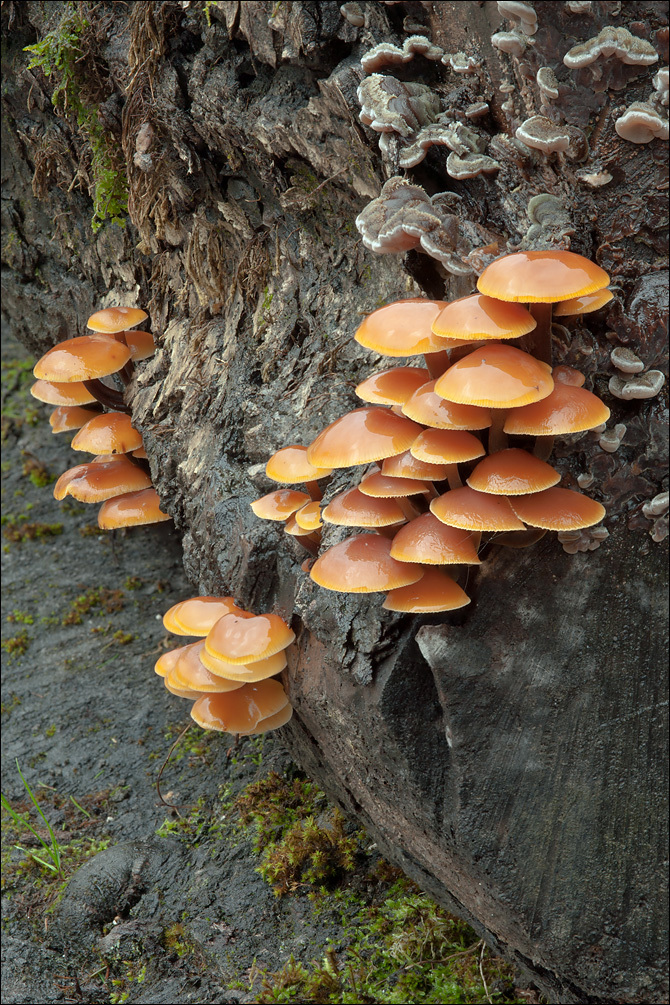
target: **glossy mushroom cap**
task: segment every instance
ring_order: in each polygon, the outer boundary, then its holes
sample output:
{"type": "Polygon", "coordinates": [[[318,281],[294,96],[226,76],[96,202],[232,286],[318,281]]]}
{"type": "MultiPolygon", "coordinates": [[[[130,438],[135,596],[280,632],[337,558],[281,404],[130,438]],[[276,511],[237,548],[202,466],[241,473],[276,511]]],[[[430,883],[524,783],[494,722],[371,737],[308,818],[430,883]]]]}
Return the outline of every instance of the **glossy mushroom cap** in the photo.
{"type": "Polygon", "coordinates": [[[414,367],[398,367],[375,374],[369,377],[357,386],[355,390],[356,395],[364,401],[375,404],[388,405],[401,405],[422,385],[430,379],[430,374],[426,368],[414,367]]]}
{"type": "Polygon", "coordinates": [[[509,502],[519,518],[531,526],[552,530],[574,530],[592,526],[600,522],[606,514],[605,508],[598,502],[575,491],[562,488],[551,488],[533,495],[516,497],[509,502]]]}
{"type": "Polygon", "coordinates": [[[131,358],[135,361],[141,361],[151,356],[155,351],[156,347],[154,338],[152,334],[141,330],[127,331],[126,330],[113,334],[115,339],[128,347],[131,353],[131,358]]]}
{"type": "Polygon", "coordinates": [[[452,578],[439,569],[427,569],[421,579],[417,583],[390,591],[381,606],[388,610],[407,613],[433,613],[458,609],[470,603],[470,598],[452,578]]]}
{"type": "Polygon", "coordinates": [[[111,411],[96,416],[85,423],[72,441],[71,445],[73,449],[96,454],[109,454],[124,453],[136,449],[142,445],[142,436],[132,425],[131,417],[124,413],[111,411]]]}
{"type": "Polygon", "coordinates": [[[80,429],[87,423],[101,414],[99,411],[79,406],[71,405],[61,405],[56,408],[49,417],[49,423],[53,434],[65,432],[69,432],[80,429]]]}
{"type": "Polygon", "coordinates": [[[96,402],[95,397],[88,391],[83,382],[55,382],[39,379],[30,388],[31,395],[41,402],[56,406],[81,406],[96,402]]]}
{"type": "Polygon", "coordinates": [[[308,449],[308,460],[317,467],[342,468],[372,462],[401,453],[409,448],[421,429],[417,424],[386,409],[378,408],[361,408],[346,414],[329,425],[313,442],[308,449]]]}
{"type": "Polygon", "coordinates": [[[394,302],[376,310],[367,316],[356,332],[354,338],[361,345],[382,355],[400,357],[442,351],[445,347],[444,343],[431,330],[433,322],[439,313],[447,304],[443,301],[434,301],[417,298],[394,302]]]}
{"type": "Polygon", "coordinates": [[[318,529],[322,526],[321,511],[321,504],[317,500],[307,504],[295,512],[294,516],[295,520],[299,527],[308,532],[312,532],[318,529]]]}
{"type": "Polygon", "coordinates": [[[373,472],[362,479],[359,485],[360,492],[364,495],[376,498],[402,498],[431,491],[431,487],[424,481],[411,478],[398,478],[385,475],[380,472],[373,472]]]}
{"type": "Polygon", "coordinates": [[[289,702],[280,681],[269,679],[256,683],[247,683],[241,688],[227,694],[207,695],[201,697],[194,704],[191,710],[191,715],[195,722],[203,728],[232,733],[244,734],[254,732],[263,721],[272,719],[285,709],[289,702]]]}
{"type": "Polygon", "coordinates": [[[405,519],[403,511],[394,498],[372,498],[365,495],[357,488],[353,488],[334,497],[323,510],[322,515],[324,522],[340,526],[367,527],[374,528],[394,525],[400,523],[405,519]]]}
{"type": "Polygon", "coordinates": [[[33,371],[36,378],[61,383],[79,382],[105,377],[120,370],[132,356],[128,347],[105,335],[91,335],[74,338],[61,343],[49,350],[36,364],[33,371]]]}
{"type": "Polygon", "coordinates": [[[555,366],[552,370],[552,376],[555,384],[560,383],[580,387],[584,385],[586,376],[574,368],[563,364],[555,366]]]}
{"type": "Polygon", "coordinates": [[[292,484],[318,480],[331,474],[331,469],[316,468],[307,461],[307,448],[299,445],[291,445],[277,451],[268,461],[266,467],[266,475],[273,481],[285,484],[292,484]]]}
{"type": "Polygon", "coordinates": [[[267,658],[248,665],[227,663],[212,656],[204,646],[199,655],[202,663],[212,674],[226,679],[237,680],[244,682],[255,682],[266,679],[281,672],[287,666],[286,649],[282,650],[267,658]]]}
{"type": "Polygon", "coordinates": [[[436,464],[420,461],[408,451],[384,460],[381,468],[382,474],[396,478],[409,478],[433,481],[441,481],[447,477],[447,466],[443,464],[436,464]]]}
{"type": "Polygon", "coordinates": [[[235,614],[227,614],[217,621],[207,635],[205,647],[208,653],[217,659],[227,663],[249,665],[268,658],[288,646],[295,638],[295,634],[279,616],[272,614],[241,617],[235,614]]]}
{"type": "Polygon", "coordinates": [[[237,606],[232,597],[206,596],[191,597],[174,605],[163,615],[163,624],[166,629],[174,634],[185,636],[206,636],[219,619],[226,614],[234,613],[239,616],[253,616],[237,606]]]}
{"type": "Polygon", "coordinates": [[[151,477],[142,469],[124,456],[79,465],[63,473],[54,486],[54,498],[61,499],[68,495],[81,502],[90,503],[98,503],[117,496],[151,487],[151,477]]]}
{"type": "Polygon", "coordinates": [[[456,464],[476,459],[485,455],[485,450],[480,440],[469,432],[449,429],[425,429],[416,439],[410,449],[413,456],[422,461],[438,464],[456,464]]]}
{"type": "Polygon", "coordinates": [[[160,510],[160,501],[155,488],[148,488],[143,490],[126,494],[112,498],[103,503],[98,513],[98,523],[101,529],[109,530],[132,526],[137,526],[170,520],[172,518],[160,510]]]}
{"type": "Polygon", "coordinates": [[[442,523],[431,513],[425,513],[400,528],[393,539],[390,554],[396,561],[434,565],[457,564],[481,564],[471,533],[442,523]]]}
{"type": "Polygon", "coordinates": [[[465,340],[504,339],[518,338],[535,329],[537,323],[528,310],[521,306],[481,294],[475,294],[449,303],[437,316],[432,327],[433,332],[438,336],[465,340]]]}
{"type": "Polygon", "coordinates": [[[87,327],[96,332],[108,334],[114,334],[133,327],[148,318],[147,312],[137,308],[121,307],[110,307],[94,313],[88,320],[87,327]]]}
{"type": "Polygon", "coordinates": [[[560,480],[560,475],[548,464],[524,450],[516,448],[509,448],[485,457],[474,469],[466,482],[471,488],[481,492],[499,495],[519,495],[540,492],[557,484],[560,480]]]}
{"type": "Polygon", "coordinates": [[[492,495],[476,491],[468,486],[449,491],[431,502],[430,510],[443,523],[466,530],[488,532],[524,530],[524,525],[515,513],[506,497],[492,495]]]}
{"type": "Polygon", "coordinates": [[[596,311],[608,303],[613,299],[613,294],[610,289],[604,288],[594,293],[562,301],[556,304],[554,308],[554,316],[573,316],[596,311]]]}
{"type": "Polygon", "coordinates": [[[276,490],[252,502],[251,509],[258,518],[279,521],[283,521],[287,519],[296,511],[311,501],[310,497],[307,493],[291,490],[276,490]]]}
{"type": "Polygon", "coordinates": [[[551,393],[553,386],[550,367],[521,350],[506,345],[493,343],[476,350],[455,363],[436,381],[435,390],[438,395],[454,402],[498,408],[513,408],[543,399],[551,393]]]}
{"type": "Polygon", "coordinates": [[[584,388],[557,381],[551,393],[542,400],[513,410],[508,413],[503,429],[508,434],[547,436],[564,434],[582,431],[594,428],[607,421],[610,415],[610,410],[597,396],[584,388]]]}
{"type": "Polygon", "coordinates": [[[165,677],[169,671],[175,667],[180,654],[188,647],[183,646],[176,649],[163,653],[155,663],[154,668],[157,675],[161,677],[165,677]]]}
{"type": "Polygon", "coordinates": [[[523,251],[497,259],[484,270],[477,283],[478,290],[485,295],[505,301],[553,303],[593,293],[607,286],[609,282],[609,275],[597,265],[584,257],[569,251],[523,251]]]}
{"type": "Polygon", "coordinates": [[[435,380],[423,384],[404,404],[402,410],[405,415],[414,421],[435,428],[477,430],[490,428],[492,421],[489,409],[474,405],[459,404],[446,400],[435,393],[435,380]]]}
{"type": "Polygon", "coordinates": [[[383,592],[413,583],[420,579],[424,571],[417,565],[398,562],[390,556],[391,541],[376,534],[363,534],[349,538],[329,549],[318,557],[311,569],[310,576],[319,585],[330,590],[355,593],[383,592]]]}
{"type": "Polygon", "coordinates": [[[188,689],[202,693],[225,693],[239,689],[244,685],[244,681],[227,679],[213,674],[204,665],[200,659],[200,654],[204,646],[204,641],[199,641],[181,648],[174,666],[166,672],[166,680],[175,687],[184,690],[188,689]]]}

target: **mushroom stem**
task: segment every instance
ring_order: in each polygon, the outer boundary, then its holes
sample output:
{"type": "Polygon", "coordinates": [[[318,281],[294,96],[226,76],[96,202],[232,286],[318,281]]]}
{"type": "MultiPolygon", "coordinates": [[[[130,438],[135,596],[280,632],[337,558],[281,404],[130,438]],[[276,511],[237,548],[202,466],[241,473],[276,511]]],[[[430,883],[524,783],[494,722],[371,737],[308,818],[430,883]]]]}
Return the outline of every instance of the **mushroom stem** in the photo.
{"type": "Polygon", "coordinates": [[[96,399],[99,403],[108,408],[130,414],[131,410],[125,402],[121,392],[104,384],[99,378],[93,378],[88,380],[83,381],[84,386],[96,399]]]}
{"type": "Polygon", "coordinates": [[[439,350],[439,351],[428,353],[424,353],[424,357],[431,379],[436,379],[444,373],[450,364],[450,358],[447,350],[439,350]]]}
{"type": "Polygon", "coordinates": [[[524,340],[528,351],[532,356],[550,365],[552,361],[551,333],[553,304],[549,303],[533,303],[527,306],[531,314],[537,323],[536,328],[526,336],[524,340]]]}
{"type": "Polygon", "coordinates": [[[504,424],[507,414],[507,409],[495,408],[491,409],[492,423],[489,429],[488,442],[488,453],[492,454],[507,448],[508,444],[508,438],[504,431],[504,424]]]}
{"type": "Polygon", "coordinates": [[[454,489],[461,488],[463,484],[458,468],[458,463],[451,463],[447,465],[447,479],[450,489],[454,489]]]}
{"type": "Polygon", "coordinates": [[[320,537],[318,538],[313,534],[310,535],[296,536],[295,539],[311,556],[316,557],[318,554],[319,549],[320,537]]]}
{"type": "Polygon", "coordinates": [[[539,459],[545,461],[547,461],[552,452],[555,436],[537,436],[535,442],[535,446],[532,454],[539,459]]]}
{"type": "Polygon", "coordinates": [[[412,521],[421,514],[422,511],[411,501],[409,497],[398,497],[397,501],[405,516],[408,521],[412,521]]]}
{"type": "Polygon", "coordinates": [[[134,363],[132,359],[129,359],[119,372],[119,375],[124,385],[127,386],[134,376],[134,363]]]}
{"type": "Polygon", "coordinates": [[[305,489],[309,494],[312,501],[321,501],[322,497],[322,492],[319,486],[317,481],[309,481],[305,483],[305,489]]]}

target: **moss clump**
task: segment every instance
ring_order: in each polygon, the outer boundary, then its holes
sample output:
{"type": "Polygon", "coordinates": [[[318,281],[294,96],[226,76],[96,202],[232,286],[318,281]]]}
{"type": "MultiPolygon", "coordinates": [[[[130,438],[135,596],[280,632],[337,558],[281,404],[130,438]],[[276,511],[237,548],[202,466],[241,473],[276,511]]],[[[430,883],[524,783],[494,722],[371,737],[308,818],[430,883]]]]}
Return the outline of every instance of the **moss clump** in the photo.
{"type": "MultiPolygon", "coordinates": [[[[124,605],[123,591],[118,589],[114,590],[104,587],[97,587],[89,590],[75,599],[71,604],[70,612],[61,620],[63,625],[82,624],[82,615],[87,615],[96,607],[98,614],[113,613],[122,609],[124,605]]],[[[126,640],[131,642],[132,636],[126,640]]]]}
{"type": "Polygon", "coordinates": [[[3,639],[1,643],[2,649],[11,657],[17,657],[24,654],[28,649],[30,642],[27,631],[25,629],[16,636],[3,639]]]}
{"type": "Polygon", "coordinates": [[[38,522],[14,522],[10,516],[4,528],[3,533],[9,542],[20,543],[60,535],[63,530],[63,524],[59,523],[50,524],[38,522]]]}
{"type": "Polygon", "coordinates": [[[22,474],[30,479],[32,484],[39,488],[44,487],[56,480],[55,477],[39,459],[25,451],[21,451],[24,458],[22,469],[22,474]]]}

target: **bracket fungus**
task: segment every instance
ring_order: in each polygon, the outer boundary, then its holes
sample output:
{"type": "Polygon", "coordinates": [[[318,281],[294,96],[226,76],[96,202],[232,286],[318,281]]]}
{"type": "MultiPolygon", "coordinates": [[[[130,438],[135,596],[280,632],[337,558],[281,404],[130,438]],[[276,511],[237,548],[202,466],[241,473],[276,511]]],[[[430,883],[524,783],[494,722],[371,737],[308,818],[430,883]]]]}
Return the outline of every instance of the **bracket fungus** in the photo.
{"type": "Polygon", "coordinates": [[[613,376],[609,381],[609,390],[613,396],[625,401],[637,399],[646,399],[656,397],[660,392],[665,383],[665,375],[659,370],[652,369],[644,373],[631,375],[624,379],[618,376],[613,376]]]}
{"type": "Polygon", "coordinates": [[[412,35],[404,40],[402,47],[397,46],[389,42],[383,42],[376,45],[361,57],[361,64],[365,73],[373,73],[388,64],[395,65],[403,64],[412,60],[417,52],[432,61],[440,60],[445,52],[442,48],[432,43],[425,35],[412,35]]]}
{"type": "Polygon", "coordinates": [[[377,132],[394,132],[403,137],[410,137],[421,128],[434,120],[440,112],[440,99],[427,85],[411,82],[405,83],[393,77],[379,74],[373,74],[361,82],[356,93],[361,106],[360,121],[377,132]]]}
{"type": "Polygon", "coordinates": [[[613,55],[625,64],[647,66],[656,62],[659,57],[653,46],[646,40],[633,35],[626,28],[607,25],[597,35],[574,46],[563,57],[564,64],[571,69],[578,69],[592,64],[600,57],[606,58],[613,55]]]}
{"type": "Polygon", "coordinates": [[[521,31],[528,36],[532,36],[537,32],[538,24],[536,10],[529,4],[518,1],[520,0],[498,0],[497,4],[498,12],[504,17],[518,25],[521,31]]]}
{"type": "Polygon", "coordinates": [[[667,141],[670,135],[667,117],[663,117],[652,105],[646,102],[633,102],[615,122],[615,130],[622,139],[635,144],[644,144],[656,139],[667,141]]]}

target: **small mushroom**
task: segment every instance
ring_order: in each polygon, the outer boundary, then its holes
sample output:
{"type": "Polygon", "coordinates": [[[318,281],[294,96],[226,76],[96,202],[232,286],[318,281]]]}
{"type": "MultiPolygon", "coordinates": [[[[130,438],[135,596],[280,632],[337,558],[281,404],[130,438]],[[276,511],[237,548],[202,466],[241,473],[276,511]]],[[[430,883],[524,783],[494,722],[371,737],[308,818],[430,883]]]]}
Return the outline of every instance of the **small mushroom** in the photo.
{"type": "Polygon", "coordinates": [[[70,432],[81,429],[88,421],[99,416],[100,412],[93,409],[72,405],[61,405],[56,408],[49,417],[49,422],[51,427],[52,433],[56,434],[64,432],[70,432]]]}
{"type": "Polygon", "coordinates": [[[418,614],[423,613],[433,613],[458,609],[470,603],[470,598],[453,579],[440,569],[426,569],[420,581],[411,585],[394,589],[388,593],[382,605],[385,609],[398,612],[418,614]]]}
{"type": "Polygon", "coordinates": [[[613,396],[626,401],[636,399],[643,399],[652,398],[658,395],[665,383],[665,376],[661,371],[653,369],[641,374],[637,374],[624,379],[618,376],[613,376],[609,382],[609,389],[613,396]]]}
{"type": "Polygon", "coordinates": [[[165,521],[172,519],[169,515],[160,510],[160,500],[155,488],[148,488],[143,490],[124,494],[110,499],[103,503],[98,514],[98,524],[101,529],[110,530],[165,521]]]}
{"type": "Polygon", "coordinates": [[[646,102],[633,102],[626,110],[624,114],[615,121],[615,129],[618,135],[623,139],[636,144],[644,144],[656,139],[667,141],[670,135],[667,118],[663,118],[653,106],[646,102]]]}
{"type": "Polygon", "coordinates": [[[643,371],[645,366],[642,360],[630,349],[626,347],[616,347],[610,354],[610,359],[612,363],[617,369],[626,374],[635,374],[643,371]]]}
{"type": "Polygon", "coordinates": [[[400,524],[405,518],[405,514],[398,500],[391,498],[373,498],[362,493],[359,488],[353,488],[335,496],[323,509],[322,516],[324,522],[338,526],[362,527],[373,529],[388,527],[400,524]]]}
{"type": "Polygon", "coordinates": [[[237,664],[248,666],[266,659],[287,648],[295,638],[295,634],[286,623],[278,615],[270,614],[243,617],[234,613],[225,615],[217,621],[206,636],[205,648],[210,655],[224,663],[237,664]]]}
{"type": "Polygon", "coordinates": [[[401,527],[394,536],[390,554],[396,561],[435,565],[458,564],[479,565],[481,561],[477,554],[474,534],[446,525],[431,513],[424,513],[401,527]]]}
{"type": "Polygon", "coordinates": [[[30,388],[31,395],[40,401],[56,406],[83,406],[95,402],[96,398],[88,391],[83,382],[56,382],[39,379],[30,388]]]}
{"type": "Polygon", "coordinates": [[[234,613],[240,616],[253,616],[238,607],[232,597],[222,597],[205,595],[190,598],[173,605],[163,616],[163,624],[166,629],[174,634],[186,636],[206,636],[216,622],[227,613],[234,613]]]}
{"type": "Polygon", "coordinates": [[[113,334],[132,328],[147,319],[148,315],[145,311],[137,308],[121,307],[110,307],[99,311],[90,316],[87,323],[88,328],[98,333],[113,334]]]}
{"type": "Polygon", "coordinates": [[[547,66],[543,66],[536,72],[536,82],[543,96],[550,100],[556,100],[559,96],[559,83],[552,69],[547,66]]]}
{"type": "Polygon", "coordinates": [[[490,455],[478,463],[466,481],[469,486],[478,491],[498,495],[513,496],[539,492],[556,485],[560,480],[560,474],[548,464],[524,450],[516,448],[509,448],[490,455]]]}
{"type": "Polygon", "coordinates": [[[524,52],[527,47],[527,40],[525,36],[516,32],[496,32],[491,37],[491,42],[493,46],[501,51],[513,56],[520,57],[524,52]]]}
{"type": "Polygon", "coordinates": [[[518,0],[498,0],[497,6],[500,14],[513,22],[518,22],[520,30],[526,35],[531,36],[537,32],[537,14],[534,8],[529,4],[521,2],[518,0]]]}
{"type": "Polygon", "coordinates": [[[128,411],[123,401],[123,397],[117,390],[102,383],[102,378],[118,372],[127,364],[131,357],[131,351],[127,346],[104,334],[97,334],[74,338],[58,344],[44,354],[36,364],[33,371],[36,378],[57,383],[83,383],[86,388],[101,404],[128,411]]]}
{"type": "Polygon", "coordinates": [[[477,405],[461,404],[446,400],[435,393],[435,381],[430,381],[418,389],[403,406],[403,413],[416,422],[434,428],[476,430],[489,428],[492,422],[491,412],[486,408],[477,405]]]}
{"type": "Polygon", "coordinates": [[[362,534],[347,539],[327,550],[318,557],[309,573],[312,580],[324,588],[335,591],[357,593],[384,592],[417,582],[424,575],[420,565],[395,561],[390,555],[391,541],[377,534],[362,534]]]}
{"type": "Polygon", "coordinates": [[[125,453],[138,448],[142,445],[142,438],[140,434],[133,426],[129,415],[121,412],[108,412],[89,419],[81,428],[72,441],[71,445],[73,449],[96,454],[108,454],[125,453]]]}
{"type": "Polygon", "coordinates": [[[623,424],[617,424],[614,428],[603,432],[599,439],[599,445],[604,452],[612,453],[616,452],[622,441],[625,435],[627,427],[623,424]]]}
{"type": "Polygon", "coordinates": [[[241,688],[225,694],[206,694],[196,700],[191,710],[191,716],[201,728],[243,735],[250,735],[272,729],[284,724],[291,716],[292,710],[280,681],[268,679],[255,683],[247,683],[241,688]]]}
{"type": "Polygon", "coordinates": [[[464,530],[484,532],[500,532],[524,530],[524,525],[516,515],[506,497],[479,492],[467,486],[451,490],[431,502],[430,510],[441,522],[464,530]]]}
{"type": "Polygon", "coordinates": [[[98,503],[117,496],[151,487],[151,478],[143,469],[128,459],[125,455],[117,457],[75,466],[60,476],[54,487],[54,497],[60,500],[68,495],[81,502],[90,503],[98,503]]]}
{"type": "Polygon", "coordinates": [[[561,488],[550,488],[542,492],[523,496],[514,496],[509,502],[518,517],[531,526],[549,530],[566,530],[581,529],[601,522],[606,514],[604,507],[598,502],[572,490],[561,488]]]}
{"type": "Polygon", "coordinates": [[[307,455],[309,462],[319,467],[340,468],[369,463],[400,453],[409,448],[421,430],[420,426],[405,417],[381,408],[361,408],[346,414],[329,425],[309,446],[307,455]]]}
{"type": "Polygon", "coordinates": [[[647,66],[657,61],[659,57],[653,46],[646,40],[633,35],[624,27],[604,26],[598,35],[574,46],[565,55],[562,62],[571,69],[578,69],[592,64],[601,56],[606,58],[613,55],[625,64],[647,66]]]}

